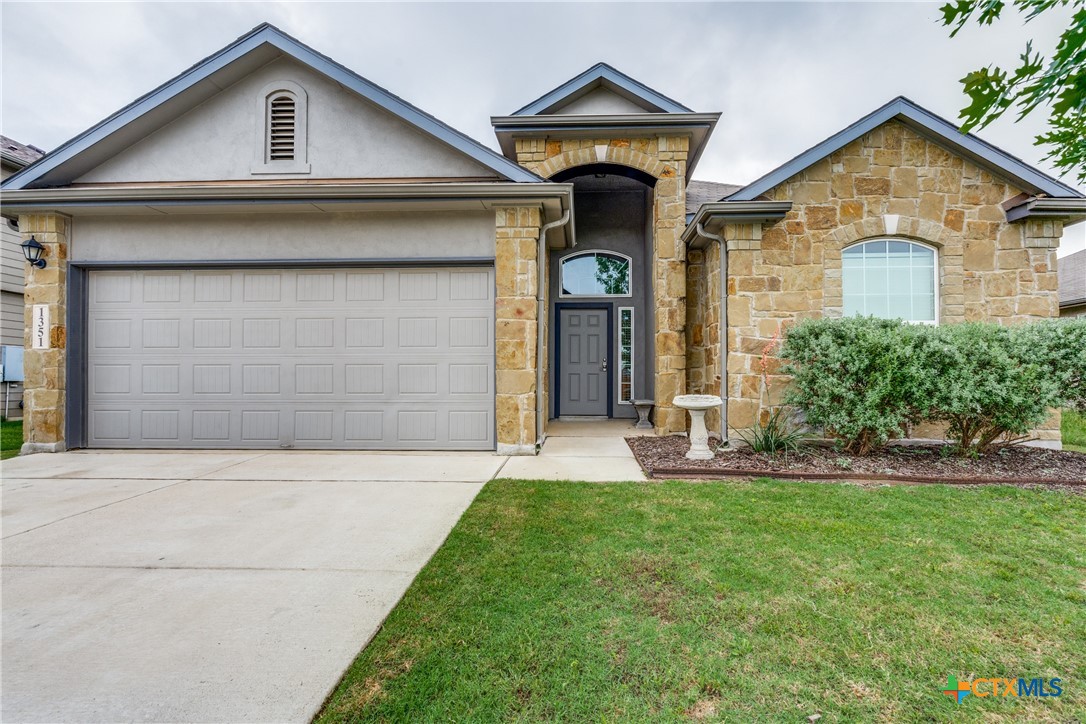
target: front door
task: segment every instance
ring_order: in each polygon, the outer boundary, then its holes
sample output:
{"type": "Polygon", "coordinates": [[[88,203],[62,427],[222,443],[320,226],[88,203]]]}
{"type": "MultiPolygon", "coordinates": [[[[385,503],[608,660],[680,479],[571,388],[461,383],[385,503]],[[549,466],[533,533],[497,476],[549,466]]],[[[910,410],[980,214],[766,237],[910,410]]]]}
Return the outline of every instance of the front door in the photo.
{"type": "Polygon", "coordinates": [[[557,371],[558,383],[558,414],[562,416],[608,416],[610,380],[608,369],[610,362],[609,308],[562,308],[559,313],[559,362],[557,371]]]}

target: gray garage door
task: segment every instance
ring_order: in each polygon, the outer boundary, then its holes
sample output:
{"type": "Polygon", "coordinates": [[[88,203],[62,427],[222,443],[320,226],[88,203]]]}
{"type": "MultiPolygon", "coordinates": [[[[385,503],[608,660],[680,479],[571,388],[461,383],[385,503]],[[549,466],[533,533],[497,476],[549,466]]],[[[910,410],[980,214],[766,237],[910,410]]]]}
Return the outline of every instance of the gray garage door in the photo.
{"type": "Polygon", "coordinates": [[[493,270],[481,268],[415,268],[405,269],[134,271],[90,272],[88,287],[88,445],[95,447],[406,449],[494,449],[493,270]]]}

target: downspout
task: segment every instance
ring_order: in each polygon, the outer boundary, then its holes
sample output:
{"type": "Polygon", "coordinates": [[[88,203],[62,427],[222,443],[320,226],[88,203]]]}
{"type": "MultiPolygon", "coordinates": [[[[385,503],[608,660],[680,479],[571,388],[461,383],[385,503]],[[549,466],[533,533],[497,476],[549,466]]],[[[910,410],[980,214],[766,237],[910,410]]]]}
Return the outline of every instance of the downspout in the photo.
{"type": "Polygon", "coordinates": [[[569,222],[571,215],[571,206],[565,212],[560,219],[546,224],[540,228],[537,253],[537,334],[536,365],[537,369],[536,390],[537,424],[537,447],[541,448],[544,441],[543,437],[545,416],[548,412],[543,409],[544,389],[544,361],[542,357],[545,340],[546,291],[544,286],[547,261],[546,252],[546,234],[550,229],[563,226],[569,222]]]}
{"type": "Polygon", "coordinates": [[[719,357],[721,386],[720,395],[722,402],[720,410],[721,430],[721,443],[726,445],[728,440],[727,429],[727,288],[727,250],[726,243],[722,236],[708,232],[701,221],[696,224],[696,232],[703,237],[718,242],[720,257],[720,280],[721,294],[720,305],[719,338],[720,352],[719,357]]]}

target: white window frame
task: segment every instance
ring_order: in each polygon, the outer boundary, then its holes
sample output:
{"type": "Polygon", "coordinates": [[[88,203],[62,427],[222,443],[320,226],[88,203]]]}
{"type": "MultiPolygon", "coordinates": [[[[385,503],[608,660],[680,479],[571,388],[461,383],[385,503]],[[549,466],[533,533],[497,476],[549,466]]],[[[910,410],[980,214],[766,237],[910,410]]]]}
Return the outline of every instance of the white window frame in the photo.
{"type": "Polygon", "coordinates": [[[618,338],[617,342],[618,360],[618,392],[616,404],[625,405],[632,405],[635,398],[636,351],[636,312],[634,306],[622,306],[617,308],[618,314],[618,338]],[[631,396],[630,400],[623,400],[621,396],[622,392],[622,315],[624,311],[629,311],[630,317],[630,392],[631,396]]]}
{"type": "Polygon", "coordinates": [[[558,259],[558,274],[559,298],[575,298],[592,299],[615,298],[631,298],[633,294],[633,258],[620,252],[603,249],[590,249],[570,253],[558,259]],[[602,255],[601,254],[625,259],[627,263],[627,284],[628,292],[624,294],[568,294],[564,292],[564,286],[563,282],[565,262],[578,257],[602,255]]]}
{"type": "Polygon", "coordinates": [[[842,248],[841,274],[842,292],[842,315],[844,315],[844,254],[847,250],[870,243],[883,241],[888,242],[893,241],[906,243],[922,247],[929,250],[933,253],[933,270],[934,320],[905,320],[899,317],[886,317],[890,319],[900,319],[909,323],[938,326],[941,318],[940,256],[938,247],[918,240],[901,237],[891,237],[887,236],[865,239],[848,245],[842,248]]]}
{"type": "Polygon", "coordinates": [[[311,173],[311,166],[308,162],[308,137],[307,133],[308,95],[302,86],[292,81],[280,80],[265,85],[258,94],[255,111],[256,121],[256,152],[250,172],[255,175],[302,175],[311,173]],[[290,95],[295,103],[295,139],[294,158],[289,160],[268,160],[267,151],[269,147],[270,121],[270,105],[272,100],[283,95],[290,95]]]}

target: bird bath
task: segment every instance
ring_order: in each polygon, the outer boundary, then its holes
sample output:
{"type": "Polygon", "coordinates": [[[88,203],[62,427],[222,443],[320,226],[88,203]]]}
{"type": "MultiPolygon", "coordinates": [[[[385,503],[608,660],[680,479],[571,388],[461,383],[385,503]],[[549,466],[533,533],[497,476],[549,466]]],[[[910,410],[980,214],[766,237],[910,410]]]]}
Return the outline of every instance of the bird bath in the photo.
{"type": "Polygon", "coordinates": [[[708,434],[704,419],[705,412],[710,409],[721,406],[723,401],[720,397],[711,395],[683,395],[673,398],[673,404],[678,407],[690,411],[691,423],[689,436],[690,442],[690,448],[684,457],[689,459],[704,460],[712,459],[715,455],[708,446],[708,434]]]}

